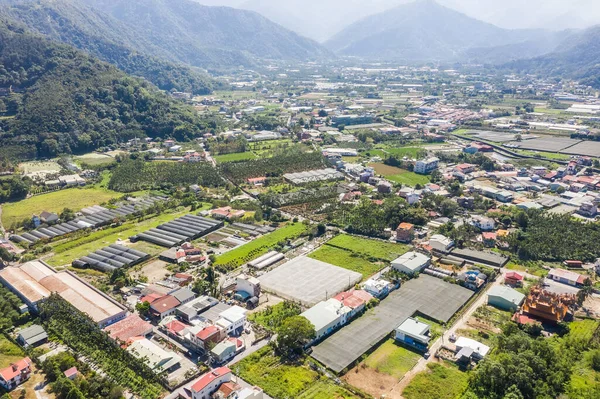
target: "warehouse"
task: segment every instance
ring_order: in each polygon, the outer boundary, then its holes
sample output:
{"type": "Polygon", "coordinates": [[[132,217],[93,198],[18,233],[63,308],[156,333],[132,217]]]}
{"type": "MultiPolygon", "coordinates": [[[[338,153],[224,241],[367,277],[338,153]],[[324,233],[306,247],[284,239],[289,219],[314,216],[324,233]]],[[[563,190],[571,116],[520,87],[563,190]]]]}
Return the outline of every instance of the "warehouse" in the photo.
{"type": "Polygon", "coordinates": [[[488,292],[488,304],[503,310],[516,311],[521,305],[524,301],[525,295],[509,287],[505,286],[493,286],[488,292]]]}
{"type": "Polygon", "coordinates": [[[112,245],[96,251],[79,259],[74,260],[72,264],[74,267],[81,268],[93,268],[93,269],[105,272],[111,272],[119,268],[126,267],[130,267],[143,261],[149,258],[149,254],[116,244],[112,244],[112,245]]]}
{"type": "Polygon", "coordinates": [[[187,215],[182,217],[161,225],[130,238],[133,242],[141,240],[165,247],[172,247],[180,245],[185,242],[193,240],[210,233],[224,226],[223,222],[199,216],[191,215],[187,215]]]}
{"type": "Polygon", "coordinates": [[[35,260],[16,267],[9,267],[0,271],[0,282],[17,295],[26,304],[33,310],[37,310],[37,305],[52,293],[56,293],[80,311],[86,314],[101,327],[107,326],[124,318],[127,314],[127,309],[123,306],[95,288],[83,281],[67,270],[57,272],[42,261],[35,260]]]}
{"type": "Polygon", "coordinates": [[[308,307],[316,304],[352,287],[362,279],[362,274],[304,256],[300,256],[276,268],[272,271],[259,277],[262,289],[267,292],[271,292],[286,299],[299,302],[308,307]]]}

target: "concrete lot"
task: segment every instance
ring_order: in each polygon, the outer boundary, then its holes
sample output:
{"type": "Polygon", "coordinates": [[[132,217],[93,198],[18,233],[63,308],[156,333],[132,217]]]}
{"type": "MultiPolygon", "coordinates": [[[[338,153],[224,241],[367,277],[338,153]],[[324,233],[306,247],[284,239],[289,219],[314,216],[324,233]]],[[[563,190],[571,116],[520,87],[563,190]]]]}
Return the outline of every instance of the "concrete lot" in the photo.
{"type": "Polygon", "coordinates": [[[306,306],[311,306],[353,286],[362,279],[362,275],[358,273],[320,261],[301,256],[288,262],[259,278],[263,290],[273,293],[283,298],[299,302],[306,306]]]}
{"type": "Polygon", "coordinates": [[[422,274],[419,278],[408,281],[398,290],[393,292],[377,306],[359,318],[332,335],[314,348],[312,356],[332,370],[339,373],[384,338],[407,318],[418,312],[438,321],[446,322],[467,302],[474,292],[454,284],[447,283],[440,279],[422,274]]]}

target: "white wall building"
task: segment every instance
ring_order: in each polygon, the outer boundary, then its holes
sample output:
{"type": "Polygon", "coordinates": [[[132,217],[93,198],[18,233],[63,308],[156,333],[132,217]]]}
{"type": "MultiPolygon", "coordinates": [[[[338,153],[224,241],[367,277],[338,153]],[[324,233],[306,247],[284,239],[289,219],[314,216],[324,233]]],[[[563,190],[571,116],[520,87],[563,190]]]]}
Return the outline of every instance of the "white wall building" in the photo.
{"type": "Polygon", "coordinates": [[[395,270],[411,275],[424,269],[430,264],[431,260],[428,256],[417,252],[408,252],[403,255],[390,263],[395,270]]]}
{"type": "Polygon", "coordinates": [[[434,157],[430,158],[429,158],[422,160],[417,161],[414,168],[414,172],[420,174],[428,174],[432,172],[434,170],[438,168],[439,163],[439,159],[434,157]]]}

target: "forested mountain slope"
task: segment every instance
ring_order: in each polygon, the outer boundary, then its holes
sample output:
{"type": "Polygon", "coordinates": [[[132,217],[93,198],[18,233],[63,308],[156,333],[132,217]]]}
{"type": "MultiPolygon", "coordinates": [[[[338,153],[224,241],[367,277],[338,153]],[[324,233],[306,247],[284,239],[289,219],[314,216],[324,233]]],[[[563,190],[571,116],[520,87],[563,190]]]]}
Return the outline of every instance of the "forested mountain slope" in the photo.
{"type": "Polygon", "coordinates": [[[53,42],[27,32],[20,23],[0,18],[0,145],[0,157],[20,159],[90,150],[137,136],[164,137],[175,136],[181,139],[192,137],[206,127],[193,108],[171,98],[147,82],[129,76],[115,67],[85,54],[71,47],[53,42]]]}

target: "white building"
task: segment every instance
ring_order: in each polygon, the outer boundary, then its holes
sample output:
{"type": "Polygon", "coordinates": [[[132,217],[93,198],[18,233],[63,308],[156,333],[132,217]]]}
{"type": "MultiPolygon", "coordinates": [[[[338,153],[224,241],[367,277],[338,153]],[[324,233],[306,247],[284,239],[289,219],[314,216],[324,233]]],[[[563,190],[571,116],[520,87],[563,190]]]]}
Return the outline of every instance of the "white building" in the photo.
{"type": "Polygon", "coordinates": [[[449,251],[454,245],[454,241],[447,237],[443,235],[439,234],[435,234],[431,236],[429,241],[429,245],[435,250],[443,252],[449,251]]]}
{"type": "Polygon", "coordinates": [[[408,252],[403,255],[390,263],[395,270],[411,275],[422,270],[428,266],[431,261],[429,257],[423,254],[416,252],[408,252]]]}
{"type": "Polygon", "coordinates": [[[146,338],[142,337],[138,337],[131,339],[134,341],[127,347],[127,351],[133,354],[136,358],[141,359],[154,371],[158,373],[174,369],[182,360],[180,356],[173,352],[166,351],[146,338]]]}
{"type": "Polygon", "coordinates": [[[438,158],[432,157],[433,158],[429,158],[422,160],[417,161],[414,168],[414,172],[418,174],[428,174],[432,172],[434,170],[438,168],[439,160],[438,158]]]}
{"type": "Polygon", "coordinates": [[[300,315],[303,316],[311,322],[315,328],[316,334],[315,340],[318,340],[326,336],[345,324],[348,319],[348,314],[352,312],[352,309],[344,305],[334,298],[331,298],[326,301],[321,301],[300,315]]]}
{"type": "Polygon", "coordinates": [[[483,231],[489,231],[494,230],[495,227],[495,223],[493,219],[487,217],[479,216],[473,216],[472,221],[471,219],[471,224],[476,227],[483,231]]]}
{"type": "Polygon", "coordinates": [[[229,334],[233,334],[237,331],[243,329],[246,319],[247,310],[239,306],[235,305],[219,314],[220,318],[215,322],[216,325],[222,328],[229,334]]]}
{"type": "Polygon", "coordinates": [[[231,381],[232,377],[232,373],[230,369],[226,367],[220,367],[205,374],[196,380],[190,387],[191,395],[192,399],[209,399],[214,392],[217,391],[222,384],[231,381]]]}

